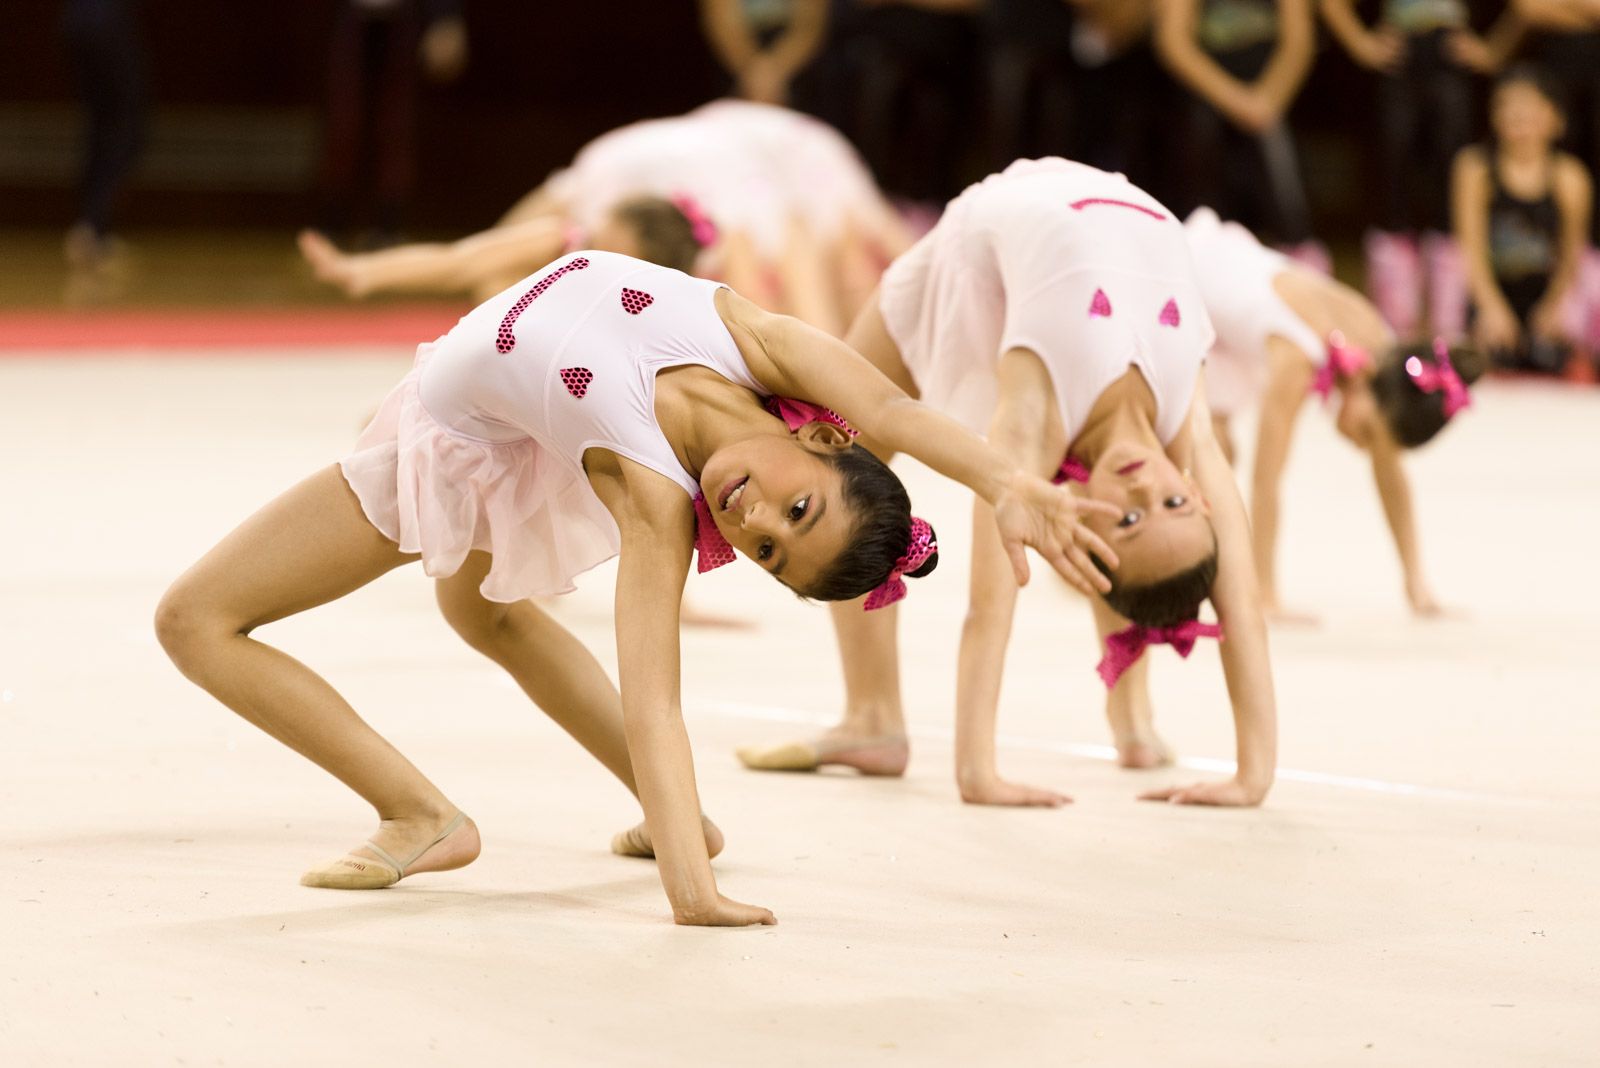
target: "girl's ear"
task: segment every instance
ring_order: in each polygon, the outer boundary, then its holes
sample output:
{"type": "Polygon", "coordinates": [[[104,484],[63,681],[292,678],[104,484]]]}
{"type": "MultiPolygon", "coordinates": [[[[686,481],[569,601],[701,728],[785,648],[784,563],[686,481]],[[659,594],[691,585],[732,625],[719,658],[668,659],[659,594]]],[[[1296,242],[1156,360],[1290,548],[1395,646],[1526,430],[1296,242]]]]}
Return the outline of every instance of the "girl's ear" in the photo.
{"type": "Polygon", "coordinates": [[[814,421],[802,425],[795,433],[797,440],[804,444],[822,446],[826,448],[849,448],[853,443],[849,434],[835,424],[819,421],[814,421]]]}

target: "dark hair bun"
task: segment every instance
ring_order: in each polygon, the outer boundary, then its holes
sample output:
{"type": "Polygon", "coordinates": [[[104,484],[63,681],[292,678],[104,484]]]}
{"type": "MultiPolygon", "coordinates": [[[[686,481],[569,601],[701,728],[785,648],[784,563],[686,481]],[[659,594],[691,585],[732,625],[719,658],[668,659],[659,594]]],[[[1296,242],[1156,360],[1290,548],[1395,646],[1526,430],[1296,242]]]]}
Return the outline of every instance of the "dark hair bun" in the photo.
{"type": "MultiPolygon", "coordinates": [[[[937,567],[939,554],[936,548],[917,569],[907,573],[907,577],[916,578],[922,578],[932,573],[937,567]]],[[[936,545],[936,537],[930,523],[929,528],[932,537],[936,545]]]]}

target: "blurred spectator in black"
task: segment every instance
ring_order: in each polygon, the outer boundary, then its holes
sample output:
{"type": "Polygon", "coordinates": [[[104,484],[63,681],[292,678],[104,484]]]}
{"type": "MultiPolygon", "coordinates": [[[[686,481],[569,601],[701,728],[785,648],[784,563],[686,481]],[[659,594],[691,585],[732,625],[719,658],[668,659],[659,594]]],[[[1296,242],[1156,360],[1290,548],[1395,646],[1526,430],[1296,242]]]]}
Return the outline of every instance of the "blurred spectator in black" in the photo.
{"type": "MultiPolygon", "coordinates": [[[[1533,34],[1530,56],[1557,95],[1568,121],[1564,146],[1578,156],[1593,173],[1600,172],[1600,0],[1513,0],[1512,8],[1533,34]]],[[[1600,230],[1591,230],[1592,241],[1600,230]]]]}
{"type": "Polygon", "coordinates": [[[1311,0],[1156,0],[1155,49],[1189,98],[1179,114],[1170,165],[1181,186],[1172,192],[1173,206],[1183,214],[1201,205],[1212,207],[1224,218],[1241,222],[1266,240],[1319,269],[1327,270],[1327,252],[1314,241],[1296,144],[1285,118],[1310,69],[1315,44],[1311,0]]]}
{"type": "Polygon", "coordinates": [[[66,234],[65,253],[73,268],[91,271],[105,265],[111,250],[110,234],[114,210],[145,141],[148,105],[144,55],[131,4],[126,0],[67,0],[63,7],[62,26],[85,111],[86,123],[77,219],[66,234]]]}
{"type": "Polygon", "coordinates": [[[1512,70],[1497,83],[1491,103],[1491,135],[1486,144],[1463,149],[1455,163],[1451,195],[1456,231],[1466,260],[1471,287],[1474,338],[1501,366],[1554,373],[1563,370],[1572,343],[1582,332],[1586,315],[1576,283],[1593,207],[1592,175],[1577,158],[1557,149],[1565,120],[1553,93],[1535,67],[1512,70]]]}
{"type": "Polygon", "coordinates": [[[819,53],[827,34],[829,0],[700,0],[702,25],[716,55],[732,77],[734,95],[756,102],[788,106],[797,103],[793,98],[794,81],[819,53]]]}
{"type": "Polygon", "coordinates": [[[1073,157],[1101,168],[1126,174],[1133,182],[1165,201],[1172,197],[1172,183],[1165,162],[1165,148],[1171,143],[1170,118],[1175,89],[1156,59],[1151,40],[1154,0],[1065,0],[1076,11],[1070,46],[1077,70],[1073,157]]]}
{"type": "Polygon", "coordinates": [[[1384,0],[1378,22],[1370,27],[1358,18],[1353,0],[1321,0],[1323,14],[1332,32],[1357,64],[1380,75],[1375,122],[1380,161],[1377,224],[1366,236],[1367,278],[1373,301],[1401,337],[1410,337],[1420,330],[1422,298],[1425,287],[1432,332],[1454,339],[1464,327],[1466,286],[1460,252],[1451,236],[1447,194],[1452,161],[1474,132],[1475,77],[1496,71],[1517,42],[1517,21],[1505,17],[1487,37],[1472,32],[1466,0],[1384,0]]]}
{"type": "Polygon", "coordinates": [[[981,16],[987,47],[989,170],[999,171],[1018,158],[1068,154],[1073,108],[1072,95],[1075,64],[1072,52],[1073,19],[1070,7],[1062,0],[986,0],[981,16]]]}
{"type": "Polygon", "coordinates": [[[900,195],[940,205],[960,191],[962,150],[973,139],[966,133],[971,122],[978,40],[977,15],[983,0],[846,0],[837,11],[851,23],[846,40],[856,84],[856,141],[884,187],[900,195]]]}
{"type": "Polygon", "coordinates": [[[468,44],[460,0],[342,0],[333,36],[322,177],[323,202],[318,225],[326,232],[340,234],[359,222],[374,228],[372,244],[390,243],[398,237],[414,182],[416,107],[419,69],[441,84],[457,78],[467,66],[468,44]],[[361,217],[363,163],[370,163],[372,212],[365,218],[361,217]]]}

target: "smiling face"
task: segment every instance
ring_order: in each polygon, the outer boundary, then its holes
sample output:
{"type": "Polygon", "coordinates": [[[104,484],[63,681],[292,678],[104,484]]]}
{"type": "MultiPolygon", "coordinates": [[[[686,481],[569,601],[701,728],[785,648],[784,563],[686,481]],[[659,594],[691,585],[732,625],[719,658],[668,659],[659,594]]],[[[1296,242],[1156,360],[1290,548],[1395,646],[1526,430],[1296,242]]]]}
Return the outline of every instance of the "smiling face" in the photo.
{"type": "Polygon", "coordinates": [[[792,588],[803,591],[814,587],[848,545],[855,519],[843,496],[841,472],[826,458],[830,452],[852,448],[848,435],[827,423],[809,423],[792,435],[755,435],[714,452],[703,468],[700,483],[718,530],[737,549],[792,588]]]}
{"type": "Polygon", "coordinates": [[[1192,484],[1162,450],[1141,444],[1118,442],[1099,457],[1085,487],[1090,497],[1116,505],[1123,513],[1119,519],[1092,513],[1084,522],[1114,549],[1121,561],[1113,577],[1118,584],[1145,586],[1197,565],[1215,550],[1215,536],[1209,520],[1209,507],[1192,484]]]}

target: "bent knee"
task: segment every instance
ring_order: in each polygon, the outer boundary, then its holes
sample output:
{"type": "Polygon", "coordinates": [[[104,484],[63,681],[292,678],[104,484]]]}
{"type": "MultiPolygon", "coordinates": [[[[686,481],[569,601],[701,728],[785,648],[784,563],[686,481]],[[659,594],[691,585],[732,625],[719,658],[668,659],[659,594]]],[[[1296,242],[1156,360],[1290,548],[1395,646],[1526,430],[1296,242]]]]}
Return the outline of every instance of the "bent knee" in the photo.
{"type": "Polygon", "coordinates": [[[238,632],[238,628],[231,627],[219,612],[209,606],[205,597],[181,577],[165,593],[156,607],[154,625],[157,638],[166,653],[185,675],[191,675],[202,659],[206,648],[217,640],[238,632]]]}
{"type": "Polygon", "coordinates": [[[464,594],[447,590],[441,585],[437,599],[442,615],[451,628],[471,647],[480,652],[489,653],[502,642],[509,626],[512,606],[488,601],[475,592],[464,594]]]}

